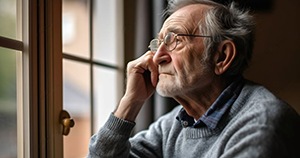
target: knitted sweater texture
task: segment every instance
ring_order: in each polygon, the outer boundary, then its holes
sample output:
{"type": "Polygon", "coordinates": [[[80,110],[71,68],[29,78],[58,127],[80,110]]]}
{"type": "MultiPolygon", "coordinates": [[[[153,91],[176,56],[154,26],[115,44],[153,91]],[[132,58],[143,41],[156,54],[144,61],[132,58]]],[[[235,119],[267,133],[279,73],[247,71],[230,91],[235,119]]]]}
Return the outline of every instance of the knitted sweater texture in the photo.
{"type": "Polygon", "coordinates": [[[223,116],[216,129],[213,130],[207,127],[194,128],[190,127],[184,128],[175,118],[182,107],[178,106],[167,114],[159,118],[157,121],[150,125],[149,129],[138,133],[134,137],[130,138],[130,134],[135,125],[134,123],[119,119],[111,115],[106,123],[91,139],[88,157],[94,158],[99,157],[104,158],[108,157],[113,158],[123,158],[130,157],[153,158],[157,157],[174,158],[263,158],[300,158],[300,116],[284,102],[276,97],[264,87],[247,81],[240,94],[227,113],[223,116]]]}

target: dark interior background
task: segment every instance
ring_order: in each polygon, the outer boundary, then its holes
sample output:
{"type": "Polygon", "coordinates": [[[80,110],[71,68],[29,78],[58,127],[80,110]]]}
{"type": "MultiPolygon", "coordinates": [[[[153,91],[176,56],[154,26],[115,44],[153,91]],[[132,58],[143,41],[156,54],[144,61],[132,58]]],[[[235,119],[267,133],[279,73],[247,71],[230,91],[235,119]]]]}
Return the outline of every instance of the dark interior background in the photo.
{"type": "Polygon", "coordinates": [[[272,91],[287,102],[296,109],[299,114],[300,112],[300,29],[300,17],[299,19],[300,11],[300,1],[296,0],[288,0],[290,1],[282,0],[267,0],[267,6],[260,8],[254,12],[256,21],[256,40],[252,62],[249,68],[246,72],[246,77],[252,80],[263,84],[272,91]]]}

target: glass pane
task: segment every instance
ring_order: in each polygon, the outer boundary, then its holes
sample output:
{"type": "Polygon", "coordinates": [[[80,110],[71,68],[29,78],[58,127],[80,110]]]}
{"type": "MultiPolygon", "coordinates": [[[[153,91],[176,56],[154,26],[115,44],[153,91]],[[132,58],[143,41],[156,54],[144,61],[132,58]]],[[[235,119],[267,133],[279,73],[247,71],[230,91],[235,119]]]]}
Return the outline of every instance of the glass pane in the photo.
{"type": "Polygon", "coordinates": [[[63,28],[62,32],[63,36],[63,52],[69,54],[74,55],[80,57],[89,58],[90,54],[89,53],[90,28],[89,15],[89,5],[88,0],[63,0],[63,13],[62,22],[63,28]]]}
{"type": "Polygon", "coordinates": [[[123,56],[122,57],[123,50],[123,28],[122,30],[123,25],[122,21],[123,15],[122,9],[120,3],[123,1],[115,0],[98,0],[94,1],[93,10],[94,8],[93,15],[93,48],[94,60],[95,60],[109,64],[119,66],[123,66],[123,60],[122,62],[123,56]]]}
{"type": "Polygon", "coordinates": [[[100,126],[102,126],[107,119],[110,114],[116,107],[118,103],[120,96],[122,92],[120,87],[118,87],[118,83],[122,83],[119,80],[120,76],[118,76],[118,71],[114,69],[112,69],[101,67],[95,67],[94,70],[94,105],[94,125],[93,131],[94,133],[99,130],[100,126]]]}
{"type": "Polygon", "coordinates": [[[67,110],[75,122],[75,126],[71,130],[68,136],[64,137],[64,158],[84,157],[88,154],[88,145],[91,132],[90,117],[91,119],[90,108],[90,68],[88,64],[84,64],[68,60],[63,60],[63,101],[64,109],[67,110]]]}
{"type": "Polygon", "coordinates": [[[20,40],[18,39],[22,38],[17,35],[21,33],[16,31],[18,30],[22,30],[17,28],[17,22],[19,22],[21,20],[18,13],[22,12],[19,10],[17,10],[17,3],[18,5],[21,0],[0,0],[0,36],[3,36],[9,38],[16,39],[20,40]]]}
{"type": "Polygon", "coordinates": [[[0,47],[0,141],[1,139],[0,148],[0,157],[15,158],[17,157],[17,114],[17,110],[16,79],[16,51],[11,50],[0,47]]]}

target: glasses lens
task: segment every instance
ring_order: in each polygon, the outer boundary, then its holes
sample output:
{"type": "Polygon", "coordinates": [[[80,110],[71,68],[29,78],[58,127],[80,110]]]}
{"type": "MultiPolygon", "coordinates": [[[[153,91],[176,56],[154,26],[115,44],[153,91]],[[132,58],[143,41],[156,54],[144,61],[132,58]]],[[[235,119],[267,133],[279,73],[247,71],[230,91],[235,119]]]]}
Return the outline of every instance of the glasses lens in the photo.
{"type": "Polygon", "coordinates": [[[168,49],[170,51],[174,50],[176,47],[176,43],[177,45],[176,40],[176,34],[172,32],[171,32],[167,33],[167,34],[164,39],[164,42],[168,49]]]}
{"type": "Polygon", "coordinates": [[[160,44],[160,41],[158,39],[154,39],[150,41],[150,45],[148,47],[152,52],[156,52],[160,44]]]}

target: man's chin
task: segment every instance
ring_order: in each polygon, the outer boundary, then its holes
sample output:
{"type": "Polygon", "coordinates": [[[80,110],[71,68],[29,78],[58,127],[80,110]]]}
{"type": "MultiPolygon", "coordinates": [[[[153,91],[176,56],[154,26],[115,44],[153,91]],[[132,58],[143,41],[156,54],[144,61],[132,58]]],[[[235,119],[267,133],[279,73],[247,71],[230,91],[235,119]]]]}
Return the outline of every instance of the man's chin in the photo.
{"type": "Polygon", "coordinates": [[[165,97],[173,97],[175,94],[172,89],[173,88],[171,88],[167,86],[162,86],[158,84],[156,88],[156,91],[160,96],[165,97]]]}
{"type": "Polygon", "coordinates": [[[163,97],[170,97],[170,96],[163,92],[158,90],[156,90],[157,94],[158,94],[163,97]]]}

